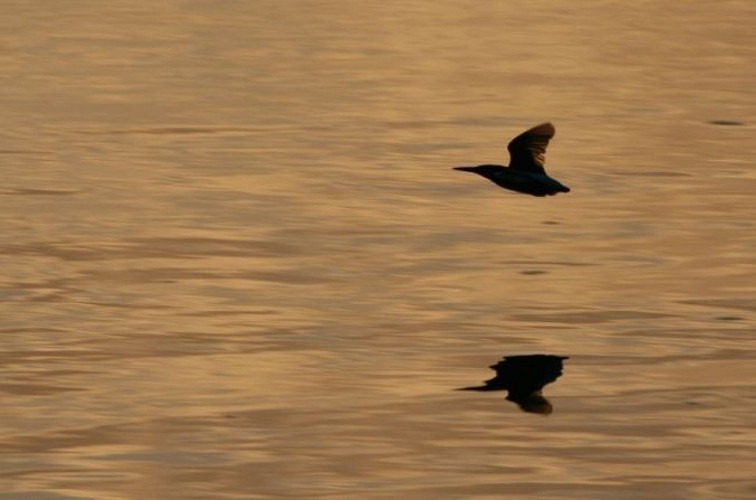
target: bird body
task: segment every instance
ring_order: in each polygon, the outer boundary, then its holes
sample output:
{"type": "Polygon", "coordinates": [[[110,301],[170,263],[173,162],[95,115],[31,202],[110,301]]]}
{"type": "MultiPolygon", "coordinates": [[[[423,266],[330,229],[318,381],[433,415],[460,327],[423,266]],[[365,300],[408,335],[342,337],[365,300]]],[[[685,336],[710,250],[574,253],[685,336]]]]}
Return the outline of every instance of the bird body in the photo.
{"type": "Polygon", "coordinates": [[[486,164],[472,167],[455,167],[456,170],[472,172],[485,177],[503,188],[535,196],[541,196],[554,195],[560,192],[570,192],[569,188],[546,174],[544,167],[546,148],[550,139],[554,136],[555,130],[552,124],[547,122],[534,127],[519,135],[508,144],[508,150],[510,154],[510,166],[486,164]]]}

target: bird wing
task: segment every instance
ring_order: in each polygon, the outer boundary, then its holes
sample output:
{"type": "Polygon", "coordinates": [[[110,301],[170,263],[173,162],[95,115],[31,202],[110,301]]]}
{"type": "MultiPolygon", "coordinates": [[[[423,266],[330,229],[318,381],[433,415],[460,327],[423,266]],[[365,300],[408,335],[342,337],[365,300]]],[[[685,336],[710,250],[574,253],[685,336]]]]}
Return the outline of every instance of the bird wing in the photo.
{"type": "Polygon", "coordinates": [[[546,149],[549,142],[555,133],[555,128],[551,123],[547,122],[530,129],[514,138],[508,145],[508,150],[510,154],[510,168],[522,171],[545,174],[544,166],[546,149]]]}

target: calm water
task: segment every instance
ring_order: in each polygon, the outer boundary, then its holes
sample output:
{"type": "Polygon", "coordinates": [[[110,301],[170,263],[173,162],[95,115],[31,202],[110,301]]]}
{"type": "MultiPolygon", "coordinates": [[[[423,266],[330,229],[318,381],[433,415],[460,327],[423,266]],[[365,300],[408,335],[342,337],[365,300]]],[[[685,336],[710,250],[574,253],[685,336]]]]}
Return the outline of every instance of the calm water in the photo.
{"type": "Polygon", "coordinates": [[[72,1],[3,2],[0,233],[2,316],[1,356],[0,499],[428,498],[752,498],[756,493],[755,323],[756,319],[756,135],[756,6],[753,2],[469,1],[72,1]],[[546,200],[510,193],[450,166],[505,161],[506,140],[547,119],[558,127],[547,156],[548,171],[574,190],[546,200]],[[506,355],[566,355],[562,376],[543,390],[554,411],[547,416],[522,411],[502,393],[455,391],[493,377],[488,367],[506,355]]]}

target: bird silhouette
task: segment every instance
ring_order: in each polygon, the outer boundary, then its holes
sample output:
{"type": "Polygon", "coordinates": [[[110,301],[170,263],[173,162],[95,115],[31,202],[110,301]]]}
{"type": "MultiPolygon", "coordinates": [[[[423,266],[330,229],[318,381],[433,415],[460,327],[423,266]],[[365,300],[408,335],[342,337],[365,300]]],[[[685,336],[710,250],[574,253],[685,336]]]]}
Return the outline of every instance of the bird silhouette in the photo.
{"type": "Polygon", "coordinates": [[[495,365],[489,367],[497,373],[495,377],[486,381],[484,386],[465,387],[459,390],[489,391],[502,390],[508,391],[507,400],[515,402],[523,411],[547,415],[553,412],[552,404],[542,395],[542,390],[545,385],[553,382],[562,375],[563,363],[568,357],[540,354],[505,357],[495,365]]]}
{"type": "Polygon", "coordinates": [[[548,143],[555,133],[555,128],[551,123],[545,122],[532,128],[514,138],[508,145],[508,150],[510,154],[510,165],[506,167],[501,165],[486,164],[473,167],[454,167],[455,170],[472,172],[482,176],[502,187],[514,191],[541,197],[548,195],[554,195],[560,192],[570,192],[569,188],[547,175],[544,168],[545,154],[548,143]]]}

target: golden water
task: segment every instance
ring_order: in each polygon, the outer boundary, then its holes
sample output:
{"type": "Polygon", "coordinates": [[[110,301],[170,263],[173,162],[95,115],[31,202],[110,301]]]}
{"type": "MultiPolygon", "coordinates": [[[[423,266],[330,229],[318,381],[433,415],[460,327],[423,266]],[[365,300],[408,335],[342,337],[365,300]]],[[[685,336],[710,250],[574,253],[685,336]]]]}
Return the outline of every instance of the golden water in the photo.
{"type": "Polygon", "coordinates": [[[461,1],[65,1],[4,1],[0,148],[3,182],[0,192],[1,334],[0,498],[47,499],[330,498],[752,498],[756,494],[754,377],[756,301],[756,168],[756,6],[753,2],[461,1]],[[527,128],[548,119],[558,127],[547,156],[547,170],[573,191],[544,200],[508,192],[451,166],[506,161],[505,142],[527,128]],[[569,356],[561,378],[543,390],[555,410],[548,417],[521,411],[501,394],[454,391],[492,377],[487,367],[503,356],[535,353],[569,356]]]}

